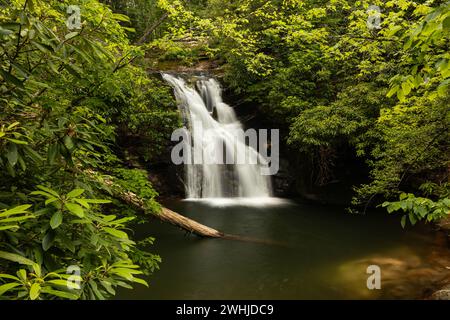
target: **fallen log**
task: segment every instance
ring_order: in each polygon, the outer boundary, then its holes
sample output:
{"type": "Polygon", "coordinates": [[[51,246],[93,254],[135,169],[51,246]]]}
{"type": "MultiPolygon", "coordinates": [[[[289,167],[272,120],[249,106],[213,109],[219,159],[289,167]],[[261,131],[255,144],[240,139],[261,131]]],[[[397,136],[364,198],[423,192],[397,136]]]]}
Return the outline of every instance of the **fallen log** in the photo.
{"type": "MultiPolygon", "coordinates": [[[[225,234],[215,229],[211,228],[179,214],[163,206],[159,212],[153,214],[154,217],[178,227],[179,227],[189,232],[202,237],[221,238],[225,236],[225,234]]],[[[144,200],[131,191],[126,191],[114,184],[112,180],[103,178],[103,183],[109,187],[115,197],[140,210],[146,212],[147,210],[144,200]]]]}
{"type": "Polygon", "coordinates": [[[168,222],[185,230],[191,233],[204,237],[221,238],[225,236],[225,234],[217,230],[199,223],[193,220],[179,214],[167,208],[163,207],[160,213],[154,215],[161,220],[168,222]]]}
{"type": "MultiPolygon", "coordinates": [[[[254,238],[235,235],[231,234],[227,234],[202,224],[196,221],[179,214],[167,208],[162,207],[159,213],[152,214],[153,217],[178,227],[190,233],[201,237],[210,238],[218,238],[237,241],[249,242],[268,245],[287,246],[287,244],[280,242],[269,240],[258,239],[254,238]]],[[[115,193],[116,197],[142,211],[146,211],[144,201],[135,194],[129,191],[124,191],[115,193]]],[[[113,184],[110,180],[107,184],[113,184]]]]}
{"type": "MultiPolygon", "coordinates": [[[[268,245],[287,246],[287,244],[280,242],[253,238],[229,234],[224,233],[181,215],[163,206],[158,213],[153,213],[152,217],[156,218],[164,222],[166,222],[178,227],[190,233],[201,237],[210,238],[218,238],[237,241],[249,242],[268,245]]],[[[114,197],[132,206],[141,211],[146,212],[148,211],[145,204],[145,201],[131,191],[126,191],[121,188],[112,181],[104,176],[99,177],[93,170],[86,170],[85,173],[92,177],[97,177],[96,181],[100,180],[111,189],[114,197]]]]}

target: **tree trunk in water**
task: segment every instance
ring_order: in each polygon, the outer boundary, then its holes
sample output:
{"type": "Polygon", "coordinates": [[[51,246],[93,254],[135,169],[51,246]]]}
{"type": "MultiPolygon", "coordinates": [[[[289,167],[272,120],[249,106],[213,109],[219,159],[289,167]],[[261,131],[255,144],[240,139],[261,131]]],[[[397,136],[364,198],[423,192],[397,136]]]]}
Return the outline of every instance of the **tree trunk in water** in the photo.
{"type": "Polygon", "coordinates": [[[195,221],[181,215],[169,209],[163,207],[160,213],[155,215],[155,217],[179,227],[190,232],[198,235],[204,237],[222,238],[225,235],[219,231],[199,223],[195,221]]]}
{"type": "MultiPolygon", "coordinates": [[[[225,234],[219,231],[199,223],[193,220],[183,216],[169,209],[162,207],[162,209],[159,213],[151,215],[154,217],[166,222],[170,223],[187,231],[202,237],[221,238],[225,236],[225,234]]],[[[120,190],[117,188],[112,188],[115,197],[125,202],[142,211],[146,211],[146,209],[144,201],[132,192],[128,191],[120,190]]],[[[111,187],[114,186],[113,182],[110,180],[104,180],[105,184],[111,187]]]]}
{"type": "MultiPolygon", "coordinates": [[[[287,246],[286,243],[270,240],[266,240],[229,234],[224,233],[181,215],[167,208],[162,207],[161,211],[155,215],[154,212],[151,216],[159,219],[164,222],[167,222],[184,230],[201,237],[214,238],[220,238],[229,240],[249,242],[268,245],[287,246]]],[[[101,179],[103,183],[111,189],[113,196],[138,209],[145,212],[148,210],[146,207],[144,200],[139,197],[133,192],[124,190],[119,186],[114,184],[112,180],[102,177],[101,179]]],[[[85,173],[91,177],[95,177],[97,173],[92,170],[85,170],[85,173]]],[[[97,175],[96,181],[99,180],[97,175]]]]}
{"type": "MultiPolygon", "coordinates": [[[[162,210],[158,213],[152,216],[163,221],[168,222],[185,230],[189,232],[197,235],[203,237],[207,237],[220,238],[224,236],[224,233],[209,227],[201,224],[193,220],[183,216],[169,209],[162,207],[162,210]]],[[[138,196],[131,192],[129,191],[114,194],[119,198],[129,204],[143,211],[147,210],[146,209],[144,203],[138,196]]]]}

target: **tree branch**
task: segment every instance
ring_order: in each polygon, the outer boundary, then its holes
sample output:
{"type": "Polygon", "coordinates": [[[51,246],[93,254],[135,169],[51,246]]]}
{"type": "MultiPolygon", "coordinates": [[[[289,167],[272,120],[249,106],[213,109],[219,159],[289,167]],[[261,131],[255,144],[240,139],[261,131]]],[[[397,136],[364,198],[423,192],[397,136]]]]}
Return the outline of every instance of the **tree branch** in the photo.
{"type": "Polygon", "coordinates": [[[160,26],[169,15],[169,14],[167,11],[165,14],[152,25],[149,27],[144,31],[144,35],[135,43],[138,45],[140,45],[144,43],[146,39],[156,28],[160,26]]]}

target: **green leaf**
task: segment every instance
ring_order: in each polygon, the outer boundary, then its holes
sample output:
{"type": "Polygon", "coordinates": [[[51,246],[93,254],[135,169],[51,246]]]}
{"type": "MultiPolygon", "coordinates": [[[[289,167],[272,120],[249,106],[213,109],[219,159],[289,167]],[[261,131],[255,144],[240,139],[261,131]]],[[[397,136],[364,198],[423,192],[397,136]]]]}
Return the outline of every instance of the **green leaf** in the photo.
{"type": "Polygon", "coordinates": [[[19,225],[8,225],[4,226],[0,226],[0,231],[5,230],[12,230],[13,232],[17,230],[18,228],[19,230],[19,225]]]}
{"type": "Polygon", "coordinates": [[[78,35],[80,33],[78,32],[71,32],[65,35],[65,39],[68,40],[78,35]]]}
{"type": "Polygon", "coordinates": [[[25,145],[29,144],[28,143],[28,142],[15,139],[11,138],[7,138],[5,139],[16,144],[25,145]]]}
{"type": "Polygon", "coordinates": [[[50,225],[52,229],[54,229],[58,228],[61,224],[63,220],[63,216],[61,211],[56,211],[52,216],[50,220],[50,225]]]}
{"type": "Polygon", "coordinates": [[[404,215],[401,220],[401,224],[402,228],[405,228],[406,222],[406,215],[404,215]]]}
{"type": "Polygon", "coordinates": [[[390,37],[394,35],[400,30],[402,29],[402,27],[398,25],[397,25],[390,27],[390,28],[385,36],[390,37]]]}
{"type": "Polygon", "coordinates": [[[35,217],[36,216],[40,216],[45,215],[52,212],[53,211],[49,208],[44,208],[40,209],[34,212],[35,217]]]}
{"type": "Polygon", "coordinates": [[[52,203],[58,200],[57,198],[53,197],[50,198],[45,201],[45,205],[47,206],[47,205],[52,203]]]}
{"type": "Polygon", "coordinates": [[[139,283],[145,285],[143,286],[149,287],[148,283],[144,280],[139,278],[134,277],[133,280],[133,282],[139,283]]]}
{"type": "Polygon", "coordinates": [[[114,224],[119,225],[117,224],[122,224],[133,220],[136,218],[134,217],[127,217],[123,218],[113,221],[114,224]]]}
{"type": "Polygon", "coordinates": [[[42,275],[42,271],[40,265],[36,263],[34,263],[32,267],[33,267],[34,272],[37,277],[41,277],[42,275]]]}
{"type": "Polygon", "coordinates": [[[58,144],[55,143],[55,144],[50,145],[48,148],[48,153],[47,158],[48,162],[50,165],[54,164],[55,160],[58,153],[58,144]]]}
{"type": "Polygon", "coordinates": [[[13,75],[5,71],[1,68],[0,69],[0,75],[8,82],[22,89],[24,88],[22,81],[21,81],[13,75]]]}
{"type": "Polygon", "coordinates": [[[386,96],[389,98],[393,96],[399,89],[399,86],[397,85],[395,86],[393,86],[389,91],[386,96]]]}
{"type": "Polygon", "coordinates": [[[133,275],[128,272],[124,270],[120,269],[121,270],[114,270],[114,273],[125,279],[129,281],[132,281],[134,279],[133,275]]]}
{"type": "Polygon", "coordinates": [[[47,187],[40,185],[38,185],[37,188],[49,193],[56,197],[59,197],[59,194],[55,191],[47,187]]]}
{"type": "Polygon", "coordinates": [[[77,69],[74,65],[64,64],[65,69],[73,76],[77,78],[81,78],[80,72],[75,69],[77,69]]]}
{"type": "Polygon", "coordinates": [[[443,29],[450,29],[450,15],[448,16],[444,19],[442,23],[443,29]]]}
{"type": "Polygon", "coordinates": [[[133,274],[142,274],[142,272],[138,270],[136,270],[125,268],[115,268],[111,270],[111,274],[112,273],[116,274],[130,281],[135,281],[133,280],[137,278],[134,278],[133,274]]]}
{"type": "Polygon", "coordinates": [[[73,293],[66,292],[57,290],[50,289],[49,287],[46,287],[42,288],[41,292],[45,293],[62,298],[73,300],[75,300],[79,299],[79,296],[73,293]]]}
{"type": "Polygon", "coordinates": [[[66,135],[64,138],[64,144],[69,151],[70,151],[74,148],[74,144],[72,139],[71,137],[66,135]]]}
{"type": "Polygon", "coordinates": [[[26,168],[26,164],[22,157],[20,157],[19,156],[18,161],[23,171],[25,171],[27,167],[26,168]]]}
{"type": "Polygon", "coordinates": [[[77,46],[71,45],[69,45],[71,49],[72,49],[79,54],[82,59],[83,59],[88,63],[92,63],[93,59],[82,50],[80,50],[77,46]]]}
{"type": "Polygon", "coordinates": [[[65,203],[64,206],[72,213],[78,216],[78,217],[83,218],[84,216],[84,211],[82,207],[80,205],[72,203],[65,203]]]}
{"type": "Polygon", "coordinates": [[[105,300],[105,298],[100,291],[97,286],[96,282],[92,280],[90,280],[89,283],[92,290],[97,298],[101,300],[105,300]]]}
{"type": "Polygon", "coordinates": [[[50,199],[53,199],[54,197],[53,195],[43,191],[34,191],[29,194],[31,195],[41,195],[46,197],[50,199]]]}
{"type": "Polygon", "coordinates": [[[9,216],[17,214],[25,213],[29,212],[26,210],[28,209],[32,206],[30,205],[20,205],[1,213],[0,212],[0,217],[9,216]]]}
{"type": "Polygon", "coordinates": [[[21,221],[33,218],[35,217],[33,215],[29,215],[27,216],[22,216],[10,218],[8,218],[0,220],[1,223],[7,223],[21,221]]]}
{"type": "Polygon", "coordinates": [[[8,131],[12,129],[20,124],[21,123],[17,121],[15,122],[14,122],[7,127],[7,129],[8,131]]]}
{"type": "Polygon", "coordinates": [[[0,278],[2,278],[11,279],[16,281],[20,281],[20,279],[16,277],[9,274],[0,274],[0,278]]]}
{"type": "Polygon", "coordinates": [[[410,82],[404,81],[406,82],[403,82],[401,86],[402,86],[402,90],[404,95],[407,96],[411,91],[411,87],[409,83],[410,82]]]}
{"type": "Polygon", "coordinates": [[[27,281],[27,274],[25,270],[23,269],[21,269],[16,272],[16,273],[19,278],[23,281],[27,281]]]}
{"type": "Polygon", "coordinates": [[[410,213],[409,215],[409,219],[411,224],[414,225],[416,224],[417,220],[413,213],[410,213]]]}
{"type": "Polygon", "coordinates": [[[50,280],[46,282],[49,283],[56,285],[57,286],[59,286],[66,287],[70,289],[80,289],[80,287],[77,283],[67,280],[59,279],[55,279],[57,280],[50,280]]]}
{"type": "Polygon", "coordinates": [[[8,35],[13,33],[13,31],[8,29],[3,29],[5,28],[0,27],[0,35],[8,35]]]}
{"type": "Polygon", "coordinates": [[[106,291],[112,295],[115,295],[116,294],[115,291],[112,287],[111,283],[107,281],[101,280],[100,282],[102,285],[106,290],[106,291]]]}
{"type": "Polygon", "coordinates": [[[427,214],[428,213],[427,209],[423,206],[418,206],[416,210],[416,211],[419,215],[420,217],[424,218],[427,214]]]}
{"type": "Polygon", "coordinates": [[[115,13],[112,15],[113,19],[114,19],[118,21],[126,22],[130,22],[130,18],[127,16],[122,14],[116,13],[115,13]]]}
{"type": "Polygon", "coordinates": [[[125,282],[121,281],[117,281],[117,285],[124,288],[131,289],[133,289],[131,288],[133,287],[125,282]]]}
{"type": "Polygon", "coordinates": [[[75,189],[73,190],[67,194],[68,199],[69,198],[73,198],[77,197],[86,191],[83,189],[75,189]]]}
{"type": "Polygon", "coordinates": [[[90,208],[90,206],[88,202],[84,199],[74,199],[74,201],[78,203],[84,207],[88,209],[90,208]]]}
{"type": "Polygon", "coordinates": [[[23,148],[24,151],[33,161],[38,162],[36,161],[41,161],[44,159],[40,156],[41,155],[27,145],[23,146],[23,148]]]}
{"type": "Polygon", "coordinates": [[[116,215],[105,215],[103,219],[108,222],[110,222],[116,219],[116,215]]]}
{"type": "Polygon", "coordinates": [[[439,95],[444,96],[448,92],[448,88],[450,85],[450,79],[447,79],[440,83],[440,84],[437,89],[439,95]]]}
{"type": "Polygon", "coordinates": [[[6,283],[8,284],[1,285],[0,288],[0,296],[1,296],[6,292],[20,285],[20,283],[6,283]]]}
{"type": "Polygon", "coordinates": [[[56,235],[55,232],[51,231],[49,232],[47,232],[47,233],[44,237],[42,241],[42,247],[44,251],[47,251],[52,246],[56,235]]]}
{"type": "Polygon", "coordinates": [[[13,253],[6,252],[2,251],[0,251],[0,258],[15,262],[22,264],[29,265],[33,265],[34,263],[34,262],[20,255],[13,253]]]}
{"type": "Polygon", "coordinates": [[[387,208],[387,211],[389,214],[395,211],[395,209],[394,205],[390,204],[387,208]]]}
{"type": "Polygon", "coordinates": [[[109,200],[93,199],[86,199],[85,198],[86,202],[94,204],[104,204],[111,203],[111,201],[109,200]]]}
{"type": "Polygon", "coordinates": [[[49,51],[53,51],[53,48],[51,46],[41,43],[39,43],[35,41],[30,41],[30,43],[36,47],[39,50],[44,53],[48,53],[49,51]]]}
{"type": "Polygon", "coordinates": [[[34,283],[31,287],[29,293],[29,295],[31,300],[35,300],[39,297],[41,289],[41,288],[40,284],[36,283],[34,283]]]}
{"type": "Polygon", "coordinates": [[[33,0],[28,0],[27,4],[30,11],[30,12],[34,12],[35,11],[35,7],[34,2],[33,0]]]}
{"type": "Polygon", "coordinates": [[[8,150],[6,155],[9,162],[12,167],[14,167],[17,162],[18,158],[18,152],[16,144],[13,143],[8,145],[8,150]]]}
{"type": "Polygon", "coordinates": [[[124,232],[116,229],[107,227],[103,227],[102,230],[116,237],[123,239],[128,239],[128,237],[127,233],[124,232]]]}
{"type": "Polygon", "coordinates": [[[58,74],[60,73],[57,67],[52,61],[48,61],[48,64],[50,68],[54,73],[58,74]]]}
{"type": "Polygon", "coordinates": [[[6,168],[9,174],[13,177],[15,177],[15,175],[16,177],[15,172],[13,168],[9,162],[6,163],[6,168]]]}
{"type": "Polygon", "coordinates": [[[397,92],[397,96],[398,100],[403,101],[404,101],[405,95],[403,89],[399,89],[397,92]]]}

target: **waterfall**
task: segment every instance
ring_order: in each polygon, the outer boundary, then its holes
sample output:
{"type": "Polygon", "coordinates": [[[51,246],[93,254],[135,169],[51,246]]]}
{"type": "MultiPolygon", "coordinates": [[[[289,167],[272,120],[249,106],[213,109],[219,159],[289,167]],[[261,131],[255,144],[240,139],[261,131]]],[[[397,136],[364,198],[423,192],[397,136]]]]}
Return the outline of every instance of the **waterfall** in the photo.
{"type": "Polygon", "coordinates": [[[223,102],[221,88],[218,82],[212,78],[200,77],[196,78],[195,85],[191,86],[182,78],[167,74],[163,74],[163,78],[173,87],[179,108],[181,112],[189,138],[185,141],[191,162],[185,165],[186,194],[189,199],[220,198],[263,198],[271,196],[271,184],[269,176],[261,174],[261,168],[268,165],[265,159],[252,147],[246,144],[246,138],[236,133],[244,132],[242,125],[237,118],[233,108],[223,102]],[[245,154],[245,161],[231,163],[225,159],[230,154],[245,154]],[[217,161],[218,159],[223,160],[223,164],[217,161]]]}

